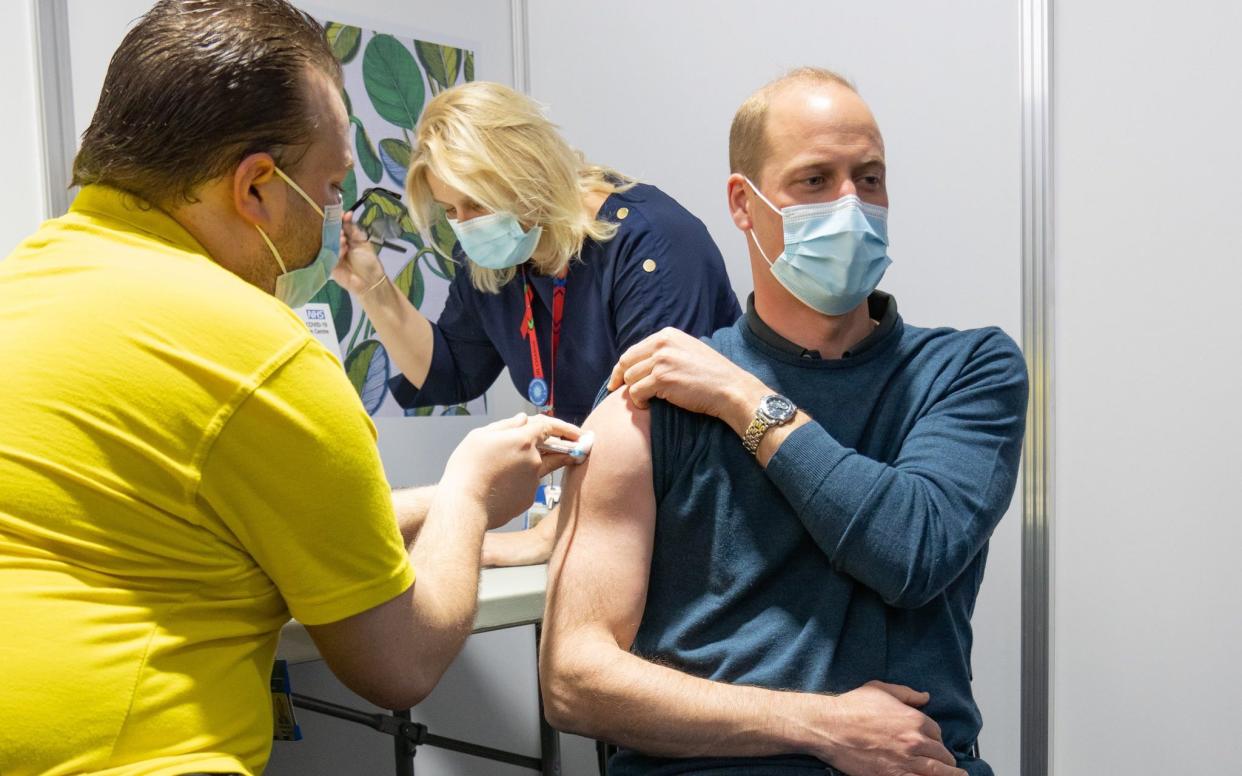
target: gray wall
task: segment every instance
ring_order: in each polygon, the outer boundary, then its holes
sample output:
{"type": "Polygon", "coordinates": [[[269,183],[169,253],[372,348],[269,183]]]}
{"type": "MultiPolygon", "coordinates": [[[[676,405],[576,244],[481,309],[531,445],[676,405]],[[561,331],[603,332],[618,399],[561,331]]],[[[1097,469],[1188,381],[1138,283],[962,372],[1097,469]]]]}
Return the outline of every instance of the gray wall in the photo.
{"type": "Polygon", "coordinates": [[[41,145],[41,133],[34,38],[34,6],[30,1],[10,5],[7,19],[10,30],[6,44],[0,48],[0,71],[7,75],[6,89],[7,117],[0,125],[0,138],[6,151],[7,185],[0,188],[0,259],[7,255],[16,245],[36,228],[44,216],[44,190],[41,145]]]}
{"type": "Polygon", "coordinates": [[[1239,644],[1242,640],[1242,574],[1236,556],[1242,541],[1242,510],[1237,492],[1238,439],[1242,436],[1242,340],[1238,322],[1242,261],[1237,235],[1242,209],[1242,157],[1237,134],[1242,115],[1242,9],[1235,3],[1208,0],[1058,3],[1054,15],[1054,114],[1056,303],[1056,474],[1053,722],[1055,772],[1060,776],[1088,776],[1105,773],[1242,773],[1239,644]]]}

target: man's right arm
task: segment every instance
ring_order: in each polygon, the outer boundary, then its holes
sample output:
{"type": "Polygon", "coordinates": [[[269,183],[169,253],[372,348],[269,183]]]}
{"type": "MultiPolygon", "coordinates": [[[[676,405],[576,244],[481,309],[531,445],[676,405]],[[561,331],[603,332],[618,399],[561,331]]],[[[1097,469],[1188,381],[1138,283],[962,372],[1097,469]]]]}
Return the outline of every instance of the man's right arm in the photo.
{"type": "Polygon", "coordinates": [[[549,433],[574,438],[578,429],[550,418],[518,416],[471,432],[451,456],[439,487],[393,495],[387,484],[375,444],[373,428],[337,361],[322,348],[308,344],[289,358],[235,408],[213,440],[203,462],[198,495],[208,527],[217,530],[224,542],[251,557],[275,585],[290,610],[306,627],[328,665],[348,687],[374,703],[391,708],[408,708],[429,693],[470,633],[476,608],[481,537],[489,525],[506,522],[532,503],[539,477],[551,462],[541,456],[536,446],[549,433]],[[403,537],[393,507],[413,518],[422,499],[431,496],[420,528],[406,518],[403,537]],[[416,526],[417,538],[406,548],[416,526]]]}
{"type": "Polygon", "coordinates": [[[926,703],[927,695],[906,688],[875,683],[836,697],[727,684],[695,677],[641,658],[628,652],[642,618],[652,554],[656,507],[651,472],[650,412],[633,408],[622,391],[603,401],[584,427],[595,431],[597,440],[588,462],[567,472],[560,510],[560,533],[550,566],[540,672],[547,716],[557,728],[614,742],[656,756],[763,756],[794,753],[811,754],[850,774],[960,774],[941,743],[937,725],[910,705],[926,703]]]}
{"type": "Polygon", "coordinates": [[[577,428],[551,418],[521,415],[472,431],[454,451],[438,486],[393,494],[405,540],[411,511],[428,498],[425,516],[409,550],[410,562],[419,576],[411,588],[387,602],[342,620],[306,627],[329,666],[347,686],[370,701],[389,708],[409,708],[428,696],[471,632],[477,607],[480,555],[484,531],[505,523],[533,502],[536,485],[550,467],[565,463],[564,456],[542,457],[536,446],[551,434],[575,439],[577,428]]]}

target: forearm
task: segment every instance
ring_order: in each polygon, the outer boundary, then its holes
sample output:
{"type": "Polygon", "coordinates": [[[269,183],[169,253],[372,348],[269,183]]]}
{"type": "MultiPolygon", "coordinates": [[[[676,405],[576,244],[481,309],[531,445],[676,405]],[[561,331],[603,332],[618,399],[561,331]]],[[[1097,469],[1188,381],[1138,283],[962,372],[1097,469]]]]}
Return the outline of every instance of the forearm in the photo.
{"type": "Polygon", "coordinates": [[[837,567],[871,589],[891,606],[914,608],[926,604],[960,575],[989,537],[1009,500],[990,493],[997,479],[992,472],[981,472],[977,483],[963,477],[951,482],[946,475],[932,480],[933,461],[913,471],[882,463],[843,446],[817,423],[810,423],[788,438],[767,465],[768,476],[787,499],[812,538],[837,567]]]}
{"type": "Polygon", "coordinates": [[[472,628],[477,606],[480,552],[483,534],[487,527],[485,505],[456,488],[436,488],[410,553],[416,576],[413,592],[413,606],[420,637],[427,639],[427,654],[419,659],[437,678],[457,654],[472,628]]]}
{"type": "Polygon", "coordinates": [[[414,543],[423,524],[436,493],[436,486],[427,486],[423,487],[398,489],[392,492],[392,499],[400,531],[407,547],[414,543]]]}
{"type": "Polygon", "coordinates": [[[588,642],[572,639],[560,644],[560,650],[549,652],[546,639],[542,666],[544,698],[549,717],[559,729],[632,747],[652,755],[676,757],[713,756],[765,756],[796,753],[818,755],[828,748],[823,726],[814,721],[832,707],[832,697],[775,691],[751,686],[731,685],[691,676],[625,652],[608,639],[600,638],[588,642]]]}
{"type": "Polygon", "coordinates": [[[558,518],[558,511],[554,510],[533,528],[521,531],[491,532],[486,535],[483,546],[482,563],[484,567],[532,565],[546,562],[550,555],[555,541],[558,518]]]}
{"type": "Polygon", "coordinates": [[[424,384],[430,367],[434,346],[434,337],[430,323],[396,287],[391,281],[384,279],[380,283],[362,294],[360,299],[368,316],[393,363],[412,385],[420,387],[424,384]]]}

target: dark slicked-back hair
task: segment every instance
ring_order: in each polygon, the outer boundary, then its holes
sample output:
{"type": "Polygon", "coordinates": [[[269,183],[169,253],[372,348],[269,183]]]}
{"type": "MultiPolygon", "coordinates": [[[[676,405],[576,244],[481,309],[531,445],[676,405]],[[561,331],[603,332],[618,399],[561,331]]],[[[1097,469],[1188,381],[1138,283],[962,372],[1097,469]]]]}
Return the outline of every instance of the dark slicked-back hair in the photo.
{"type": "Polygon", "coordinates": [[[341,70],[325,39],[323,28],[312,18],[282,0],[161,0],[129,31],[110,62],[96,111],[74,162],[73,181],[75,185],[107,184],[163,206],[192,201],[192,194],[202,183],[228,173],[247,154],[271,152],[279,165],[295,168],[319,120],[308,109],[307,77],[317,69],[341,86],[341,70]]]}

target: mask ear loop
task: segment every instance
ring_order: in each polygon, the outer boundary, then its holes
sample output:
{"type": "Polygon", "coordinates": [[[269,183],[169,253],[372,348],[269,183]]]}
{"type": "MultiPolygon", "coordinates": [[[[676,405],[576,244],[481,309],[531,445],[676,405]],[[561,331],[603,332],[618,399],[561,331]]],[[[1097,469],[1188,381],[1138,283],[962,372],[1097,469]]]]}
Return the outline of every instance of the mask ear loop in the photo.
{"type": "Polygon", "coordinates": [[[754,233],[753,229],[749,229],[748,234],[764,259],[771,269],[774,266],[774,262],[768,258],[767,254],[762,248],[754,233]]]}
{"type": "MultiPolygon", "coordinates": [[[[748,177],[743,176],[743,178],[757,196],[772,210],[783,217],[781,210],[775,207],[748,177]]],[[[770,260],[760,244],[754,232],[753,228],[747,230],[748,234],[763,258],[770,268],[774,267],[774,262],[770,260]]]]}
{"type": "Polygon", "coordinates": [[[274,167],[275,172],[292,188],[305,200],[306,200],[321,218],[326,218],[324,210],[310,197],[305,192],[301,187],[297,184],[278,167],[274,167]]]}
{"type": "MultiPolygon", "coordinates": [[[[297,184],[278,167],[274,167],[274,171],[292,188],[309,203],[321,218],[327,218],[322,208],[313,201],[304,191],[301,187],[297,184]]],[[[282,272],[287,274],[288,270],[284,264],[279,252],[261,227],[255,224],[256,228],[272,253],[275,257],[282,272]]]]}
{"type": "Polygon", "coordinates": [[[285,266],[279,252],[264,231],[256,223],[254,228],[256,228],[276,259],[283,274],[288,272],[285,266]]]}

